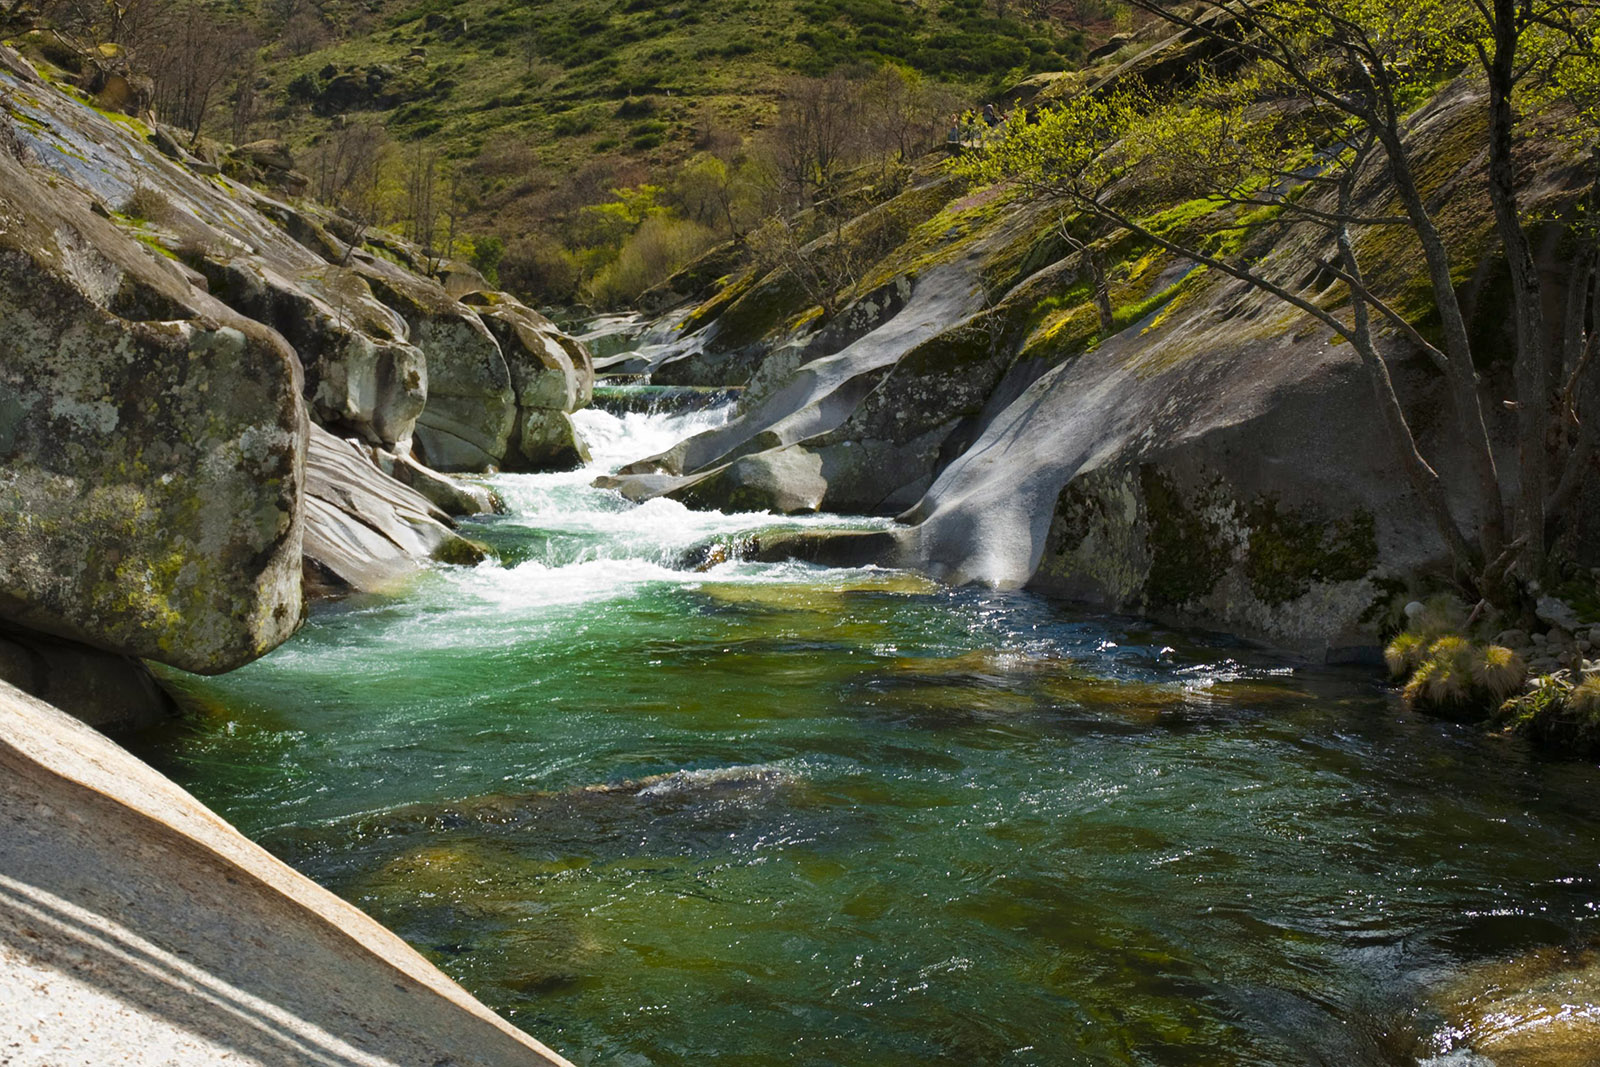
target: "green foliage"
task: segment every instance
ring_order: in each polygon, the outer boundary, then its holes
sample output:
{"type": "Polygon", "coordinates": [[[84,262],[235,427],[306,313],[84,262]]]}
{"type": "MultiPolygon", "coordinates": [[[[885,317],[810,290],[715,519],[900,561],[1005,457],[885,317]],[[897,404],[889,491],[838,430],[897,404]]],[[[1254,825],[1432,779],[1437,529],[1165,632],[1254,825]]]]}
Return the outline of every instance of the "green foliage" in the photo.
{"type": "Polygon", "coordinates": [[[470,261],[473,267],[480,272],[491,285],[499,285],[498,269],[506,250],[505,242],[499,237],[491,235],[477,239],[474,243],[470,261]]]}
{"type": "Polygon", "coordinates": [[[545,235],[533,234],[511,239],[498,267],[500,285],[516,293],[540,294],[543,299],[558,303],[574,302],[579,296],[578,288],[583,276],[583,269],[576,255],[557,241],[545,235]]]}
{"type": "Polygon", "coordinates": [[[1463,717],[1486,715],[1500,705],[1526,681],[1527,669],[1519,656],[1504,647],[1477,645],[1461,635],[1447,635],[1429,639],[1406,641],[1403,636],[1390,644],[1385,656],[1392,666],[1414,663],[1401,694],[1408,705],[1437,713],[1463,717]]]}
{"type": "Polygon", "coordinates": [[[692,221],[672,219],[658,213],[647,217],[625,242],[616,258],[598,271],[589,286],[590,301],[599,306],[624,306],[636,300],[642,293],[670,277],[719,241],[718,235],[708,228],[692,221]]]}
{"type": "Polygon", "coordinates": [[[932,9],[885,0],[810,0],[797,6],[805,26],[795,34],[795,42],[810,51],[796,58],[795,67],[809,74],[824,74],[839,67],[866,62],[893,61],[936,77],[982,77],[1063,69],[1083,58],[1082,33],[1059,34],[1048,25],[992,16],[982,0],[955,0],[932,9]]]}
{"type": "Polygon", "coordinates": [[[1600,677],[1587,677],[1575,684],[1559,678],[1545,678],[1527,692],[1506,701],[1495,714],[1495,723],[1507,731],[1529,737],[1550,747],[1575,756],[1592,756],[1600,751],[1600,677]]]}
{"type": "Polygon", "coordinates": [[[1519,655],[1506,647],[1472,641],[1465,633],[1468,621],[1467,609],[1457,598],[1443,595],[1431,598],[1411,617],[1409,628],[1395,637],[1385,649],[1385,659],[1393,677],[1406,679],[1401,693],[1408,706],[1456,717],[1476,717],[1492,713],[1522,688],[1528,677],[1528,668],[1519,655]]]}
{"type": "Polygon", "coordinates": [[[146,223],[161,225],[170,221],[175,216],[175,210],[170,200],[159,190],[153,187],[140,184],[131,193],[121,208],[121,214],[135,223],[146,223]]]}

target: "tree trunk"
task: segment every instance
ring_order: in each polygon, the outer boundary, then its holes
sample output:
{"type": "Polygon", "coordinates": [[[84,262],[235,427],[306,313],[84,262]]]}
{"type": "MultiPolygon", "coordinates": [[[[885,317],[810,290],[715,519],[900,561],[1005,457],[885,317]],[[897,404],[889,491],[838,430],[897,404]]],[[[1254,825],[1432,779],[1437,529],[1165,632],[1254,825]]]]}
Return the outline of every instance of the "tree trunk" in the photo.
{"type": "Polygon", "coordinates": [[[1548,491],[1549,461],[1546,442],[1553,375],[1549,345],[1543,323],[1542,286],[1521,217],[1515,188],[1513,95],[1515,87],[1515,59],[1519,35],[1516,0],[1493,0],[1493,53],[1487,69],[1490,97],[1489,130],[1489,191],[1511,281],[1517,346],[1514,365],[1519,451],[1518,535],[1526,541],[1522,571],[1527,580],[1540,580],[1545,566],[1545,502],[1548,491]]]}
{"type": "Polygon", "coordinates": [[[1489,561],[1499,557],[1506,543],[1505,507],[1490,438],[1482,409],[1478,378],[1473,362],[1469,336],[1451,275],[1450,257],[1419,191],[1397,128],[1393,125],[1381,125],[1374,131],[1383,145],[1396,192],[1420,240],[1437,309],[1440,314],[1451,394],[1457,421],[1478,493],[1481,553],[1489,561]]]}
{"type": "MultiPolygon", "coordinates": [[[[1459,573],[1477,576],[1475,553],[1456,522],[1440,477],[1420,452],[1386,363],[1374,344],[1367,301],[1357,288],[1363,282],[1348,224],[1341,224],[1336,236],[1342,268],[1355,283],[1349,288],[1353,318],[1352,343],[1369,377],[1383,422],[1396,456],[1413,490],[1421,501],[1450,552],[1459,573]]],[[[1345,177],[1340,190],[1340,213],[1349,217],[1353,189],[1360,167],[1359,161],[1345,177]]]]}
{"type": "Polygon", "coordinates": [[[1086,248],[1084,255],[1091,273],[1095,302],[1098,313],[1101,334],[1106,337],[1111,336],[1115,328],[1114,312],[1111,301],[1109,281],[1103,260],[1099,253],[1092,246],[1086,248]]]}

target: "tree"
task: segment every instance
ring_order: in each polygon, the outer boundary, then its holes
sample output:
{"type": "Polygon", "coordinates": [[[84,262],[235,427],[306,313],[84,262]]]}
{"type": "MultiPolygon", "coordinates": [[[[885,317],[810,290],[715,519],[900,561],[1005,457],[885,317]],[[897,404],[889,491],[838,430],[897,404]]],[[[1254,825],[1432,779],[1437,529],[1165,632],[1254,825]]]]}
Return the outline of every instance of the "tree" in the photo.
{"type": "Polygon", "coordinates": [[[758,263],[766,270],[782,272],[794,280],[822,312],[825,319],[833,317],[841,308],[841,295],[856,283],[863,265],[863,258],[837,229],[812,239],[790,216],[775,214],[750,236],[750,244],[758,263]]]}
{"type": "Polygon", "coordinates": [[[135,57],[138,64],[148,69],[155,84],[155,106],[158,113],[171,122],[189,131],[193,139],[198,139],[204,122],[229,82],[254,74],[254,64],[249,59],[260,45],[253,32],[241,22],[220,19],[196,2],[177,7],[164,33],[146,42],[135,57]]]}
{"type": "Polygon", "coordinates": [[[346,263],[364,238],[366,231],[379,222],[382,205],[382,173],[385,160],[392,152],[388,136],[381,125],[369,121],[339,123],[314,146],[307,159],[316,199],[334,207],[356,224],[344,258],[346,263]]]}
{"type": "Polygon", "coordinates": [[[841,70],[823,78],[798,78],[791,81],[785,91],[777,121],[765,139],[780,186],[794,207],[811,207],[830,199],[843,172],[858,160],[863,135],[862,92],[859,82],[841,70]]]}
{"type": "MultiPolygon", "coordinates": [[[[177,4],[174,0],[43,0],[37,5],[44,23],[56,32],[72,40],[79,49],[87,53],[95,44],[116,44],[134,53],[160,41],[170,28],[177,4]]],[[[20,2],[12,6],[19,11],[29,6],[20,2]]]]}
{"type": "MultiPolygon", "coordinates": [[[[1546,553],[1558,528],[1551,518],[1573,491],[1594,454],[1593,429],[1579,417],[1577,377],[1593,364],[1583,355],[1568,354],[1558,374],[1516,179],[1514,149],[1521,131],[1518,102],[1594,81],[1593,4],[1557,0],[1208,0],[1179,9],[1151,0],[1132,2],[1197,39],[1225,45],[1236,73],[1208,75],[1182,96],[1163,97],[1138,85],[1109,90],[1012,123],[968,169],[982,177],[1011,179],[1296,307],[1351,344],[1366,370],[1402,469],[1453,554],[1464,585],[1504,609],[1546,577],[1546,553]],[[1516,477],[1498,469],[1466,316],[1454,282],[1455,265],[1418,171],[1411,128],[1416,106],[1453,77],[1470,76],[1485,94],[1487,189],[1509,274],[1515,330],[1513,369],[1518,461],[1516,477]],[[1438,470],[1423,456],[1392,381],[1386,354],[1406,344],[1430,357],[1449,385],[1455,422],[1475,490],[1476,530],[1454,513],[1438,470]],[[1431,338],[1369,286],[1361,248],[1378,231],[1401,231],[1418,247],[1439,329],[1431,338]],[[1338,306],[1224,249],[1246,221],[1314,236],[1299,244],[1315,272],[1343,291],[1338,306]],[[1177,232],[1140,221],[1137,189],[1170,203],[1194,201],[1201,225],[1177,232]]],[[[1592,236],[1582,243],[1565,348],[1580,353],[1593,348],[1600,310],[1590,296],[1596,265],[1592,236]]]]}
{"type": "Polygon", "coordinates": [[[942,141],[949,125],[948,117],[963,107],[962,99],[954,90],[926,78],[920,72],[894,64],[884,64],[862,85],[864,129],[868,148],[885,160],[905,163],[930,151],[942,141]]]}

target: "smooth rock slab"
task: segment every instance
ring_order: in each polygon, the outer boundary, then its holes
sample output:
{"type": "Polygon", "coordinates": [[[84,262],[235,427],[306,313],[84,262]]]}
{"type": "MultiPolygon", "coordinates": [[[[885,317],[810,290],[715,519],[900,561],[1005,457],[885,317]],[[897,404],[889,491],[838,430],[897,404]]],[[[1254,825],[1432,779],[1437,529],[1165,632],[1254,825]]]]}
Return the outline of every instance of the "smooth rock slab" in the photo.
{"type": "Polygon", "coordinates": [[[566,1060],[500,1019],[385,928],[267,854],[182,790],[90,728],[0,682],[0,1061],[11,1067],[98,1067],[113,1064],[363,1067],[503,1067],[568,1064],[566,1060]]]}
{"type": "Polygon", "coordinates": [[[455,562],[475,562],[483,557],[480,548],[454,532],[449,516],[418,491],[385,473],[373,458],[356,445],[312,425],[308,449],[306,483],[305,576],[308,593],[313,596],[383,591],[416,573],[429,558],[440,557],[455,562]]]}

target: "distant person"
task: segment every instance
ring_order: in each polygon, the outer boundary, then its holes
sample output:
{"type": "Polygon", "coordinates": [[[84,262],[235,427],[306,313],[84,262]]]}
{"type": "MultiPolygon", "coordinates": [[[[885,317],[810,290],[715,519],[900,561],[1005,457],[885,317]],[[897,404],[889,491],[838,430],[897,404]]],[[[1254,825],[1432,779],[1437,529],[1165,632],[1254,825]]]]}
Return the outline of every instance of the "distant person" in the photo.
{"type": "Polygon", "coordinates": [[[998,127],[1004,120],[993,103],[987,103],[983,106],[982,115],[982,119],[987,126],[991,128],[998,127]]]}

